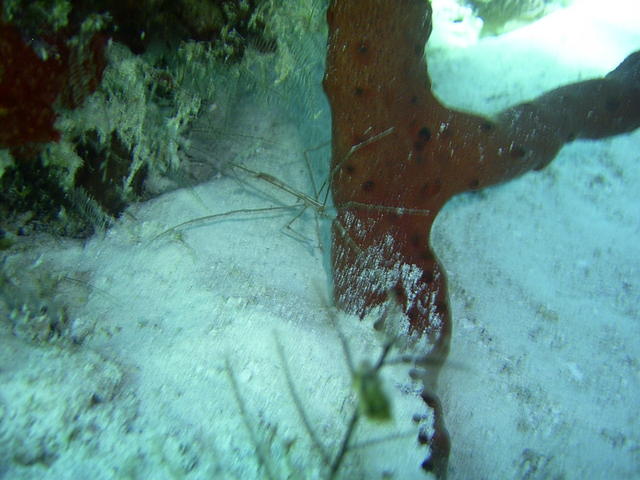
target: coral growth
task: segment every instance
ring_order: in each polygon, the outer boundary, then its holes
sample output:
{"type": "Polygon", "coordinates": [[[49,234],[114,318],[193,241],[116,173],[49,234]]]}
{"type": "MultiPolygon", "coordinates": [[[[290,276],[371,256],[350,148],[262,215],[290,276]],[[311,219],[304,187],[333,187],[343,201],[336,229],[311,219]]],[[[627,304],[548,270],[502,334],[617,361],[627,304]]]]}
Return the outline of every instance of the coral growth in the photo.
{"type": "Polygon", "coordinates": [[[465,0],[483,21],[483,26],[482,33],[487,35],[503,33],[506,31],[511,30],[522,24],[536,20],[553,10],[560,7],[567,6],[572,0],[465,0]]]}
{"type": "MultiPolygon", "coordinates": [[[[15,26],[0,18],[0,149],[4,149],[4,159],[0,179],[3,188],[1,193],[3,218],[30,212],[41,222],[60,218],[60,209],[75,210],[67,195],[68,183],[64,182],[65,175],[73,168],[75,158],[67,156],[60,162],[51,162],[47,151],[54,150],[63,137],[58,124],[62,115],[81,106],[85,100],[99,86],[106,64],[104,53],[108,38],[95,30],[100,28],[100,23],[91,18],[74,28],[65,26],[56,32],[56,24],[39,23],[36,27],[26,22],[31,16],[25,14],[15,26]]],[[[66,226],[62,228],[68,232],[77,230],[66,226]]],[[[4,16],[8,17],[11,10],[7,8],[4,16]]],[[[52,15],[52,21],[60,19],[52,15]]]]}
{"type": "MultiPolygon", "coordinates": [[[[326,27],[317,14],[323,0],[306,0],[294,6],[282,1],[202,1],[198,0],[125,2],[46,0],[35,2],[11,0],[1,2],[0,59],[0,174],[2,207],[0,214],[6,229],[28,231],[17,217],[29,210],[29,226],[69,235],[86,235],[120,215],[130,201],[210,178],[190,173],[212,171],[190,158],[188,130],[194,117],[208,110],[216,110],[216,123],[223,122],[237,98],[249,93],[276,100],[309,87],[321,67],[317,53],[323,42],[321,33],[326,27]],[[299,33],[319,32],[310,42],[299,33]],[[37,184],[24,183],[38,178],[37,184]]],[[[307,116],[317,115],[325,106],[308,95],[300,94],[307,116]]]]}
{"type": "Polygon", "coordinates": [[[263,21],[255,15],[257,8],[263,3],[259,0],[179,0],[175,1],[153,0],[113,2],[101,0],[93,0],[76,4],[73,16],[81,17],[92,13],[108,11],[116,27],[110,33],[116,41],[126,45],[136,54],[144,53],[153,44],[159,42],[175,46],[180,41],[204,41],[210,43],[219,58],[228,61],[239,61],[249,46],[256,46],[265,51],[271,51],[274,46],[274,40],[264,36],[265,25],[263,21]]]}
{"type": "Polygon", "coordinates": [[[59,139],[59,134],[54,127],[56,116],[53,106],[64,86],[67,52],[65,45],[57,45],[45,59],[39,57],[33,49],[25,43],[18,29],[12,26],[0,24],[0,147],[16,147],[32,142],[46,142],[59,139]]]}
{"type": "Polygon", "coordinates": [[[26,42],[20,30],[14,26],[0,23],[0,148],[10,148],[15,151],[20,147],[33,143],[41,143],[60,140],[60,133],[53,127],[57,117],[56,108],[61,106],[69,108],[75,108],[81,105],[85,98],[97,88],[105,66],[104,55],[105,37],[98,35],[91,35],[85,43],[78,36],[74,45],[68,45],[66,35],[56,35],[47,40],[39,40],[37,50],[33,45],[26,42]]]}

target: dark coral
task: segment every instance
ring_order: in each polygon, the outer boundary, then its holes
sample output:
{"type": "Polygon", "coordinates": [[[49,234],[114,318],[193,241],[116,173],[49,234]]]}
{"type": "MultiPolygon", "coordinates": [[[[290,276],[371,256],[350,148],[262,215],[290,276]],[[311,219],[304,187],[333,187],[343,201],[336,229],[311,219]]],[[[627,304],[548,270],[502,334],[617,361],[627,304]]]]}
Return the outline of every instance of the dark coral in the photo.
{"type": "Polygon", "coordinates": [[[22,148],[34,144],[60,140],[60,135],[54,126],[57,116],[56,109],[60,107],[75,108],[82,104],[85,98],[97,88],[105,68],[104,49],[107,38],[98,34],[90,36],[84,43],[79,37],[71,46],[68,32],[52,34],[46,38],[26,39],[23,32],[16,27],[0,21],[0,148],[10,148],[17,157],[27,156],[38,149],[22,148]]]}
{"type": "Polygon", "coordinates": [[[192,40],[209,42],[223,60],[232,61],[241,59],[247,46],[252,45],[271,50],[275,43],[265,37],[265,25],[253,17],[260,0],[179,0],[175,1],[163,0],[128,0],[117,2],[102,0],[93,0],[86,2],[75,2],[72,14],[73,18],[81,19],[92,13],[99,12],[107,12],[113,19],[113,26],[109,33],[117,41],[127,45],[134,53],[143,53],[154,41],[174,45],[180,41],[192,40]]]}
{"type": "Polygon", "coordinates": [[[49,57],[44,60],[25,42],[20,31],[15,26],[0,24],[0,147],[16,147],[33,142],[46,142],[59,139],[59,134],[54,127],[56,116],[53,105],[63,89],[67,67],[67,47],[63,44],[51,45],[49,57]]]}
{"type": "MultiPolygon", "coordinates": [[[[33,2],[15,0],[7,9],[0,0],[0,148],[7,148],[18,165],[7,168],[5,181],[13,185],[12,191],[31,190],[29,185],[20,186],[15,183],[28,178],[23,171],[41,167],[41,176],[52,180],[57,171],[44,166],[43,154],[47,143],[59,141],[61,136],[55,125],[62,111],[80,107],[86,98],[99,87],[106,65],[105,49],[111,39],[124,43],[139,54],[154,44],[157,63],[168,63],[179,42],[196,40],[209,44],[209,52],[228,63],[242,59],[247,46],[272,51],[276,44],[264,35],[265,26],[256,12],[261,0],[180,0],[176,2],[154,0],[111,2],[100,0],[60,2],[53,0],[33,2]]],[[[49,192],[52,204],[61,198],[57,189],[73,195],[81,190],[82,208],[90,201],[110,216],[118,216],[129,201],[141,192],[146,168],[140,169],[133,179],[127,170],[132,167],[131,145],[125,147],[118,137],[96,139],[94,131],[64,140],[76,144],[74,149],[84,164],[75,174],[71,183],[69,172],[62,171],[58,188],[49,192]],[[122,185],[125,178],[129,179],[126,188],[122,185]]],[[[175,86],[169,73],[155,80],[154,87],[158,102],[173,99],[175,86]]],[[[13,205],[22,205],[20,198],[8,199],[13,205]]],[[[50,218],[46,212],[42,212],[42,218],[50,218]]]]}
{"type": "MultiPolygon", "coordinates": [[[[119,217],[127,204],[126,200],[124,180],[128,177],[133,158],[132,152],[126,147],[115,132],[111,134],[110,140],[103,146],[99,140],[97,132],[92,131],[85,133],[84,138],[75,139],[76,152],[84,161],[83,166],[76,171],[74,185],[84,189],[110,216],[119,217]]],[[[142,192],[142,184],[144,180],[146,169],[142,168],[137,173],[134,180],[133,193],[139,196],[142,192]]]]}
{"type": "MultiPolygon", "coordinates": [[[[39,229],[44,223],[56,223],[62,210],[71,211],[76,209],[61,183],[66,174],[61,168],[44,165],[41,154],[47,143],[59,141],[61,136],[55,125],[61,110],[78,108],[99,85],[106,63],[104,52],[108,37],[100,33],[81,31],[80,25],[68,25],[62,28],[46,23],[46,16],[38,15],[39,10],[32,5],[12,24],[4,18],[0,18],[0,148],[8,148],[16,163],[3,173],[3,204],[10,208],[3,211],[2,219],[8,224],[13,223],[16,215],[26,212],[33,216],[34,228],[39,229]]],[[[76,224],[72,228],[71,222],[66,227],[54,229],[59,233],[70,233],[75,235],[88,227],[76,224]]]]}

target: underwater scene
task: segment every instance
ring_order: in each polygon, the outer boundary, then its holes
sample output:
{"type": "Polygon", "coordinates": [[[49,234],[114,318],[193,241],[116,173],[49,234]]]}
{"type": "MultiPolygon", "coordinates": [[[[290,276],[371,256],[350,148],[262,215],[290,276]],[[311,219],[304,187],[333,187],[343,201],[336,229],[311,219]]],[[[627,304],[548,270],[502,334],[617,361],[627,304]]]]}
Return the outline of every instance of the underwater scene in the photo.
{"type": "Polygon", "coordinates": [[[457,480],[640,479],[640,3],[634,0],[145,0],[138,1],[0,0],[0,480],[132,479],[452,479],[457,480]]]}

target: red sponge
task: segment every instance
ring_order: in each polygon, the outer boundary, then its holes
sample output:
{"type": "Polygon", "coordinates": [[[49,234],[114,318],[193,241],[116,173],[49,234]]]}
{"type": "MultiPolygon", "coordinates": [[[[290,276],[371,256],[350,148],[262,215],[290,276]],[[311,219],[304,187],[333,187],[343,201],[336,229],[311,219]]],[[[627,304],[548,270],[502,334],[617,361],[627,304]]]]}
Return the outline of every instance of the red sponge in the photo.
{"type": "MultiPolygon", "coordinates": [[[[432,223],[444,203],[457,193],[491,185],[546,166],[565,143],[579,137],[598,138],[632,130],[640,126],[640,52],[629,56],[619,67],[604,78],[568,85],[500,113],[494,120],[448,109],[432,94],[423,48],[431,31],[431,6],[424,0],[333,0],[328,11],[329,39],[324,86],[332,111],[332,158],[330,179],[337,216],[333,226],[332,253],[335,301],[342,309],[362,316],[392,295],[399,299],[413,331],[428,336],[434,347],[426,356],[430,373],[425,379],[425,391],[433,393],[438,367],[448,354],[451,328],[445,275],[428,243],[432,223]]],[[[446,470],[447,446],[430,463],[434,470],[446,470]]],[[[440,412],[436,412],[441,430],[435,434],[448,446],[440,412]]],[[[433,395],[430,403],[440,406],[433,395]]]]}

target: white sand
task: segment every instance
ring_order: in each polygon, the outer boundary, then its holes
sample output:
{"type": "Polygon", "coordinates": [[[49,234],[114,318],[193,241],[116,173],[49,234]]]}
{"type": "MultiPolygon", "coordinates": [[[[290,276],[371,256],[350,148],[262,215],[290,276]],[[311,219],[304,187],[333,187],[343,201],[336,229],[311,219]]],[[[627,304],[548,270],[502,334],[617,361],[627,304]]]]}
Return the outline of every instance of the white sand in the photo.
{"type": "MultiPolygon", "coordinates": [[[[453,446],[449,477],[459,479],[637,478],[640,474],[640,420],[636,412],[640,399],[640,308],[640,169],[640,131],[634,134],[600,142],[580,141],[564,148],[556,160],[543,172],[531,173],[507,185],[452,200],[441,213],[431,238],[448,272],[453,305],[454,325],[451,361],[463,368],[449,367],[443,374],[442,390],[453,446]]],[[[582,2],[513,33],[455,52],[448,60],[431,68],[436,88],[449,104],[490,113],[564,83],[606,73],[640,45],[640,6],[633,2],[590,2],[582,2]],[[469,83],[452,85],[451,77],[469,83]]]]}

